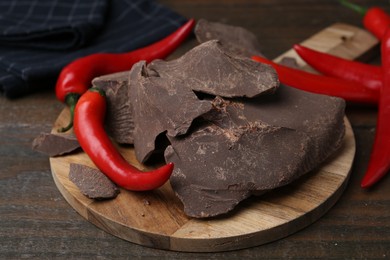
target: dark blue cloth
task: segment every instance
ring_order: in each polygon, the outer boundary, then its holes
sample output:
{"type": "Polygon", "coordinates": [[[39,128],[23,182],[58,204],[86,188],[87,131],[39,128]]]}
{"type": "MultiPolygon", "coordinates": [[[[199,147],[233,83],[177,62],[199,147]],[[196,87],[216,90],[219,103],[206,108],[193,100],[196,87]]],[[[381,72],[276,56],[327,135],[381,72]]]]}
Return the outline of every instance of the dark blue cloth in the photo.
{"type": "Polygon", "coordinates": [[[152,43],[166,36],[175,30],[187,20],[185,18],[166,7],[152,0],[14,0],[1,0],[0,5],[0,90],[8,97],[18,97],[50,86],[54,87],[56,78],[63,67],[70,62],[79,57],[98,52],[126,52],[152,43]]]}

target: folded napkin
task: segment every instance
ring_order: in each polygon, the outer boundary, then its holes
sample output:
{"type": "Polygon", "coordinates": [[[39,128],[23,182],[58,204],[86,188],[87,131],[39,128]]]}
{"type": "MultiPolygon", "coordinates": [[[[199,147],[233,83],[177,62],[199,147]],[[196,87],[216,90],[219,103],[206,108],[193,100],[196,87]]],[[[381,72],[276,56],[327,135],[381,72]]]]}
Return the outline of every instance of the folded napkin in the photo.
{"type": "Polygon", "coordinates": [[[124,52],[139,48],[152,43],[166,36],[175,30],[187,20],[185,18],[166,7],[152,0],[10,0],[2,0],[0,4],[0,91],[10,98],[17,97],[55,85],[56,78],[63,67],[75,59],[90,54],[100,52],[124,52]]]}
{"type": "Polygon", "coordinates": [[[106,0],[59,1],[48,0],[32,1],[3,0],[1,4],[0,29],[0,43],[5,45],[27,47],[33,47],[46,49],[61,50],[80,47],[87,43],[89,39],[97,33],[103,24],[105,17],[108,4],[106,0]]]}

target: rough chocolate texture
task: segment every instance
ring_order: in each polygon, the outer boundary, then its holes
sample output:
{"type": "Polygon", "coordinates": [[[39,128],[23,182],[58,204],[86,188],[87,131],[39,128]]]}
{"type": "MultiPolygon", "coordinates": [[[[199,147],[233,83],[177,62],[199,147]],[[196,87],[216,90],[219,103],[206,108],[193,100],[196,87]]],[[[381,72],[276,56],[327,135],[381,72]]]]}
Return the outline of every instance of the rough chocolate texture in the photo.
{"type": "Polygon", "coordinates": [[[76,137],[74,135],[66,134],[65,134],[42,133],[34,139],[32,145],[32,149],[39,152],[49,155],[51,157],[58,156],[73,152],[80,147],[76,137]]]}
{"type": "Polygon", "coordinates": [[[217,40],[213,40],[200,44],[179,58],[168,62],[160,60],[154,61],[148,66],[148,70],[153,71],[157,76],[171,80],[176,80],[180,79],[186,83],[187,87],[195,91],[213,95],[218,95],[224,97],[255,97],[261,94],[275,91],[279,83],[277,75],[273,68],[269,66],[252,60],[248,58],[242,57],[228,53],[223,49],[221,44],[217,40]]]}
{"type": "Polygon", "coordinates": [[[261,47],[256,36],[251,32],[242,27],[234,26],[216,22],[212,22],[202,19],[200,19],[197,23],[194,30],[197,40],[202,43],[212,40],[218,40],[226,51],[238,55],[244,56],[249,58],[254,55],[262,55],[260,51],[261,47]]]}
{"type": "Polygon", "coordinates": [[[111,199],[116,197],[120,191],[116,185],[100,171],[94,168],[89,167],[84,165],[71,163],[70,166],[69,178],[80,190],[83,194],[89,198],[97,200],[111,199]]]}
{"type": "Polygon", "coordinates": [[[134,143],[136,155],[138,160],[145,162],[155,149],[155,143],[157,136],[166,131],[168,136],[176,136],[186,134],[194,119],[213,109],[209,100],[199,100],[194,91],[205,94],[218,95],[225,97],[253,97],[270,92],[274,92],[279,84],[275,71],[271,67],[253,61],[249,59],[236,56],[231,56],[224,52],[217,41],[209,41],[194,48],[180,58],[176,60],[166,62],[161,60],[155,61],[147,65],[142,61],[134,65],[130,73],[130,98],[132,105],[132,113],[135,126],[134,135],[134,143]]]}
{"type": "Polygon", "coordinates": [[[181,79],[169,79],[158,77],[149,77],[146,73],[145,62],[139,62],[133,66],[130,74],[131,82],[131,101],[133,105],[133,115],[135,123],[134,138],[134,143],[137,158],[142,162],[146,161],[155,149],[155,141],[158,135],[166,131],[169,135],[174,136],[186,133],[194,119],[212,109],[210,102],[199,100],[195,94],[186,85],[181,79]]]}
{"type": "Polygon", "coordinates": [[[106,75],[96,78],[92,81],[92,85],[105,91],[107,98],[107,110],[105,122],[106,127],[109,134],[117,143],[131,144],[134,142],[133,137],[134,125],[131,110],[130,93],[128,90],[129,71],[122,72],[106,75]]]}
{"type": "Polygon", "coordinates": [[[344,134],[344,127],[343,120],[345,103],[341,99],[307,93],[289,87],[281,86],[279,90],[273,95],[250,100],[225,100],[219,97],[213,100],[214,110],[203,116],[203,122],[189,135],[185,137],[169,137],[171,144],[167,149],[165,153],[166,160],[174,162],[175,166],[174,174],[171,178],[171,184],[176,193],[183,203],[187,215],[200,218],[220,215],[228,212],[234,208],[239,202],[253,194],[260,194],[264,192],[290,183],[313,169],[327,158],[340,147],[344,134]]]}

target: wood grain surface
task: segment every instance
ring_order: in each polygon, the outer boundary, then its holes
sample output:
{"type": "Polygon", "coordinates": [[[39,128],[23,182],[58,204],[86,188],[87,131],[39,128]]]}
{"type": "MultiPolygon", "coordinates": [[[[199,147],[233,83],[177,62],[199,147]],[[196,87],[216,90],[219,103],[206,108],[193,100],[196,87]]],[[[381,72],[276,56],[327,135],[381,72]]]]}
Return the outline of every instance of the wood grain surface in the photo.
{"type": "MultiPolygon", "coordinates": [[[[356,142],[356,153],[349,180],[342,195],[331,209],[314,223],[287,237],[259,246],[234,251],[211,253],[191,253],[157,249],[128,242],[98,228],[75,211],[64,198],[53,181],[49,160],[47,156],[31,150],[31,144],[34,138],[42,132],[49,132],[64,107],[56,98],[53,87],[13,100],[0,96],[0,259],[153,259],[157,260],[256,259],[390,259],[390,178],[387,177],[370,190],[361,190],[360,182],[366,170],[374,138],[377,110],[375,106],[347,105],[346,114],[352,127],[356,142]]],[[[342,7],[337,1],[317,0],[156,0],[187,17],[200,18],[241,26],[253,32],[259,39],[263,52],[267,57],[274,58],[291,48],[293,44],[303,41],[322,29],[339,22],[350,24],[362,28],[361,16],[342,7]]],[[[376,5],[390,12],[390,6],[387,0],[354,0],[354,2],[366,7],[376,5]]],[[[193,37],[171,55],[170,59],[178,57],[197,44],[193,37]]],[[[365,62],[373,64],[380,64],[379,47],[371,55],[363,57],[365,62]]]]}
{"type": "MultiPolygon", "coordinates": [[[[163,249],[198,252],[209,252],[226,251],[261,245],[289,235],[307,226],[319,218],[333,206],[341,195],[347,183],[352,165],[355,152],[355,144],[352,128],[345,118],[346,134],[343,146],[340,151],[317,170],[292,185],[270,192],[264,196],[250,199],[244,202],[232,213],[227,216],[206,220],[189,218],[184,214],[181,203],[176,197],[168,183],[156,191],[139,193],[122,190],[119,196],[113,200],[102,202],[86,198],[68,178],[70,163],[78,163],[93,167],[95,166],[84,152],[65,156],[50,158],[51,167],[54,180],[61,193],[73,208],[89,221],[105,231],[124,239],[141,245],[163,249]]],[[[302,43],[305,45],[326,52],[342,49],[347,45],[355,47],[350,49],[346,58],[355,59],[368,51],[378,44],[377,40],[366,32],[358,28],[343,24],[335,24],[319,32],[302,43]]],[[[135,158],[133,147],[119,148],[126,159],[140,168],[144,168],[135,158]]],[[[69,121],[69,112],[66,108],[59,116],[54,125],[54,132],[69,121]]],[[[293,51],[288,51],[281,57],[295,57],[293,51]]],[[[299,61],[299,65],[304,66],[303,61],[299,61]]],[[[275,60],[279,61],[280,57],[275,60]]]]}

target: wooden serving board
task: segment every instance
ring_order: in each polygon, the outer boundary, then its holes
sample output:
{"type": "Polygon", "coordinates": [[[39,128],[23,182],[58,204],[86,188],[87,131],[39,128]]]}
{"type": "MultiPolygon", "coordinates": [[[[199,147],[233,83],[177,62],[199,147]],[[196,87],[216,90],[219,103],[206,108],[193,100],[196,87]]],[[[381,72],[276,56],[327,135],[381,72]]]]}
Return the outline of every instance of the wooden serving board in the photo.
{"type": "MultiPolygon", "coordinates": [[[[53,178],[57,187],[69,204],[88,221],[111,234],[132,242],[149,247],[179,251],[208,252],[227,251],[255,246],[270,242],[287,236],[307,226],[317,220],[334,205],[341,195],[347,183],[355,152],[355,143],[352,128],[345,117],[346,133],[343,145],[339,151],[316,170],[294,183],[270,192],[260,197],[253,197],[241,203],[232,213],[222,217],[204,220],[189,218],[184,214],[182,205],[168,183],[159,189],[148,192],[133,192],[122,190],[116,199],[105,201],[94,201],[82,195],[78,189],[68,178],[70,163],[78,163],[94,167],[86,153],[80,152],[64,156],[50,158],[50,162],[53,178]]],[[[343,48],[347,44],[349,52],[354,54],[347,58],[355,58],[373,48],[377,42],[371,35],[360,29],[346,25],[336,24],[322,31],[306,41],[304,45],[316,47],[321,45],[323,50],[330,52],[343,48]]],[[[140,168],[146,168],[136,161],[132,147],[118,147],[123,155],[133,164],[140,168]]],[[[67,124],[69,117],[69,109],[64,109],[54,124],[53,131],[67,124]]]]}

